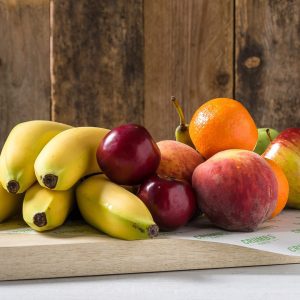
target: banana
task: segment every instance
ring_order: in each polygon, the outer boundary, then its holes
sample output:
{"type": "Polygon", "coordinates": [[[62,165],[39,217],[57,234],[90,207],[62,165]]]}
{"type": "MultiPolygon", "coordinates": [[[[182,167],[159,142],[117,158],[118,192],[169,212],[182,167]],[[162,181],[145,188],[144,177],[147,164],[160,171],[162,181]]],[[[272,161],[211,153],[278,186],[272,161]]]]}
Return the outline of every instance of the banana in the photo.
{"type": "Polygon", "coordinates": [[[36,183],[26,191],[25,196],[23,203],[23,218],[26,223],[33,229],[40,232],[53,229],[63,224],[64,223],[72,208],[74,201],[74,190],[72,189],[65,191],[53,191],[42,187],[37,183],[36,183]]]}
{"type": "Polygon", "coordinates": [[[109,131],[108,129],[92,127],[78,127],[60,133],[47,144],[40,153],[37,158],[34,165],[36,177],[41,185],[50,189],[57,190],[68,190],[81,178],[90,174],[100,172],[96,157],[97,148],[100,142],[109,131]]]}
{"type": "Polygon", "coordinates": [[[56,135],[64,130],[71,128],[71,126],[60,123],[49,121],[30,121],[19,124],[12,129],[3,147],[0,158],[0,179],[1,183],[6,190],[11,193],[22,193],[30,187],[36,180],[34,169],[34,163],[36,158],[44,146],[56,135]]]}
{"type": "Polygon", "coordinates": [[[19,194],[13,194],[9,193],[3,188],[1,184],[0,185],[0,223],[12,217],[21,211],[22,205],[22,199],[23,195],[19,194]]]}
{"type": "Polygon", "coordinates": [[[113,237],[129,240],[151,238],[157,235],[159,230],[158,226],[154,223],[153,219],[148,209],[140,199],[122,187],[110,181],[102,175],[96,175],[91,177],[90,177],[77,186],[76,193],[76,197],[79,209],[86,222],[103,232],[113,237]]]}

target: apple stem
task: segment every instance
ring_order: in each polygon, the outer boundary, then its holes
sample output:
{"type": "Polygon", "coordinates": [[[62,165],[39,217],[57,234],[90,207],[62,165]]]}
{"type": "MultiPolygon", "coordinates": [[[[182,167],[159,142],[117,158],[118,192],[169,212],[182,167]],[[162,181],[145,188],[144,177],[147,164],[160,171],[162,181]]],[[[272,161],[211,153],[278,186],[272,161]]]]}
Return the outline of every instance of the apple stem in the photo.
{"type": "Polygon", "coordinates": [[[270,133],[270,129],[268,128],[267,127],[266,132],[271,143],[273,140],[270,133]]]}
{"type": "Polygon", "coordinates": [[[171,100],[173,103],[179,116],[180,120],[180,126],[184,126],[185,128],[186,122],[185,124],[185,119],[182,108],[181,107],[179,104],[179,103],[175,96],[173,96],[172,95],[171,100]]]}

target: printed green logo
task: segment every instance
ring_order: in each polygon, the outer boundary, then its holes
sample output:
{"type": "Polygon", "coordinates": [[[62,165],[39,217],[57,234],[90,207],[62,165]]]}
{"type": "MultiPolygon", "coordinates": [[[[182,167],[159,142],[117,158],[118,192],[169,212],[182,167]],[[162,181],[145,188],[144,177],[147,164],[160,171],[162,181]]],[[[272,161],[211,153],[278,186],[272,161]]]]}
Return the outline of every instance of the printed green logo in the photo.
{"type": "Polygon", "coordinates": [[[27,233],[25,234],[29,233],[36,234],[36,233],[33,229],[29,228],[16,228],[18,229],[14,229],[7,231],[10,233],[20,234],[27,233]]]}
{"type": "Polygon", "coordinates": [[[211,233],[201,234],[193,236],[195,238],[199,239],[212,238],[212,239],[220,237],[225,235],[229,233],[223,232],[213,232],[211,233]]]}
{"type": "Polygon", "coordinates": [[[251,238],[241,240],[241,242],[248,245],[259,244],[263,244],[268,243],[272,241],[276,240],[276,237],[272,235],[268,234],[268,235],[259,236],[251,238]]]}
{"type": "Polygon", "coordinates": [[[300,252],[300,244],[296,245],[295,245],[288,247],[288,251],[289,250],[292,252],[300,252]]]}

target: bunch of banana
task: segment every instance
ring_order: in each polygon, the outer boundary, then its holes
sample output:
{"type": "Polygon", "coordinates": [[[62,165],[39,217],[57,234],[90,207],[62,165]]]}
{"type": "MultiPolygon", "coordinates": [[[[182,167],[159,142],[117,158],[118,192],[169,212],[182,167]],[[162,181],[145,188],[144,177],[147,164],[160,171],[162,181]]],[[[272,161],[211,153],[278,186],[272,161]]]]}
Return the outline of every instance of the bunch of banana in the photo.
{"type": "Polygon", "coordinates": [[[1,184],[0,185],[0,223],[6,220],[15,215],[19,212],[21,212],[22,202],[23,195],[21,194],[13,194],[9,193],[3,188],[1,184]]]}
{"type": "Polygon", "coordinates": [[[64,191],[53,191],[42,187],[37,183],[36,183],[26,191],[25,197],[23,203],[23,218],[26,223],[33,229],[37,231],[44,231],[53,229],[60,226],[64,223],[72,208],[74,200],[74,193],[73,189],[68,190],[64,191]]]}
{"type": "Polygon", "coordinates": [[[43,149],[38,156],[34,165],[35,173],[40,185],[53,190],[67,190],[76,184],[79,179],[87,175],[101,172],[96,159],[96,151],[100,142],[109,131],[108,129],[92,127],[79,127],[67,130],[54,137],[43,149]]]}
{"type": "Polygon", "coordinates": [[[71,128],[71,126],[60,123],[49,121],[40,121],[30,121],[18,124],[10,133],[3,147],[0,158],[0,181],[3,187],[9,192],[14,194],[17,193],[22,193],[28,189],[36,180],[34,169],[34,163],[38,155],[45,145],[55,136],[65,130],[71,128]]]}
{"type": "Polygon", "coordinates": [[[132,240],[150,238],[154,237],[158,234],[159,228],[154,222],[152,217],[149,211],[142,201],[137,197],[124,188],[110,181],[104,175],[96,175],[88,178],[79,185],[76,190],[76,196],[79,209],[86,222],[103,232],[111,236],[127,240],[132,240]]]}
{"type": "Polygon", "coordinates": [[[91,225],[113,237],[129,240],[150,238],[157,235],[159,228],[154,222],[149,211],[142,201],[131,192],[129,187],[124,188],[112,182],[104,175],[94,175],[101,172],[96,157],[96,152],[100,142],[109,131],[108,129],[92,127],[82,127],[74,128],[68,125],[49,121],[29,121],[17,125],[9,135],[1,154],[0,161],[0,222],[10,217],[23,207],[23,219],[33,229],[40,232],[53,229],[63,224],[70,213],[74,204],[78,205],[79,210],[84,219],[91,225]],[[20,200],[23,196],[25,191],[24,201],[20,200]],[[77,201],[75,201],[75,189],[77,201]]]}

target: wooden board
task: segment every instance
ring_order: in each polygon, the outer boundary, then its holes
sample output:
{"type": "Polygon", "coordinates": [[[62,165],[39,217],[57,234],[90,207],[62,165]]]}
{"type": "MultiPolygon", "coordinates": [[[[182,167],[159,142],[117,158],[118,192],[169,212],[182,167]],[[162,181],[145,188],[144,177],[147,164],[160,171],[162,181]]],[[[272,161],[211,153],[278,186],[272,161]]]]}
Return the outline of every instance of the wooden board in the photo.
{"type": "Polygon", "coordinates": [[[52,97],[52,120],[63,122],[73,125],[85,125],[111,128],[127,122],[143,123],[143,4],[142,0],[124,0],[116,1],[106,0],[102,1],[94,0],[68,1],[51,0],[51,75],[52,97]]]}
{"type": "Polygon", "coordinates": [[[272,127],[281,130],[288,127],[300,127],[300,99],[299,94],[300,72],[300,4],[299,0],[285,1],[267,1],[245,0],[236,0],[236,24],[235,28],[236,38],[236,70],[235,97],[243,102],[250,110],[259,127],[272,127]]]}
{"type": "Polygon", "coordinates": [[[70,234],[62,236],[54,232],[39,234],[18,233],[6,234],[0,233],[0,263],[1,267],[0,280],[7,280],[64,277],[112,274],[183,270],[266,265],[300,263],[300,257],[282,255],[231,245],[212,242],[157,238],[152,240],[132,241],[123,241],[98,234],[70,234]]]}
{"type": "Polygon", "coordinates": [[[50,53],[49,42],[50,31],[49,26],[49,0],[25,0],[21,1],[9,0],[0,0],[0,127],[1,131],[0,140],[0,150],[9,132],[14,126],[20,122],[35,119],[50,119],[50,86],[49,57],[50,53]]]}
{"type": "Polygon", "coordinates": [[[169,100],[171,95],[175,95],[181,100],[188,121],[195,109],[205,101],[214,97],[234,97],[242,101],[250,110],[259,126],[271,126],[281,129],[291,126],[300,126],[300,101],[298,95],[300,70],[299,1],[209,0],[132,0],[108,1],[84,0],[80,1],[38,0],[0,0],[0,124],[1,130],[0,147],[11,128],[19,122],[31,119],[51,119],[77,125],[112,127],[124,122],[137,122],[145,125],[157,140],[173,137],[179,119],[169,100]],[[50,88],[52,92],[52,105],[50,98],[50,88]],[[51,27],[49,17],[51,11],[51,27]]]}
{"type": "Polygon", "coordinates": [[[233,0],[217,0],[213,1],[201,0],[144,0],[145,76],[145,125],[157,140],[174,138],[174,130],[179,125],[178,117],[169,99],[173,94],[180,99],[188,122],[196,108],[209,99],[217,97],[233,97],[233,0]]]}
{"type": "Polygon", "coordinates": [[[52,119],[75,125],[90,125],[108,127],[113,127],[126,122],[136,122],[145,125],[157,140],[165,138],[172,138],[179,119],[170,101],[170,97],[174,94],[181,100],[188,120],[199,105],[209,99],[221,95],[231,97],[233,93],[233,4],[231,0],[210,2],[205,0],[197,1],[182,0],[170,1],[101,1],[86,0],[78,2],[51,0],[51,70],[52,92],[52,119]]]}

